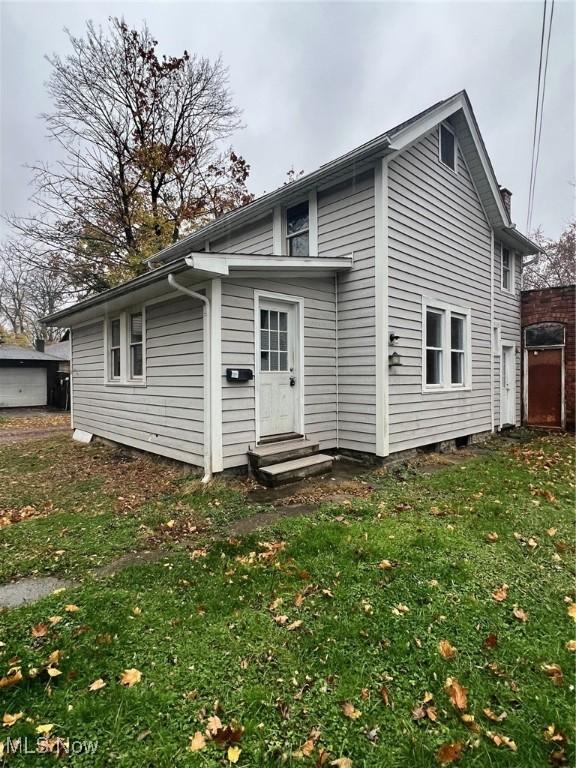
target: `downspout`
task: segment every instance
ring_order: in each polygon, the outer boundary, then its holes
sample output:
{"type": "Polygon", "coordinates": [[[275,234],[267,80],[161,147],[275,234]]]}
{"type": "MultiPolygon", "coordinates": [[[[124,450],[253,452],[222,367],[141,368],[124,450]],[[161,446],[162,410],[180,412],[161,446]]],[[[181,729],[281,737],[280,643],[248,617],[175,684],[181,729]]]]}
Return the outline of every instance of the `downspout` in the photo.
{"type": "Polygon", "coordinates": [[[211,355],[210,300],[204,295],[178,283],[171,272],[167,278],[170,286],[178,291],[202,302],[204,307],[203,313],[204,321],[204,378],[205,382],[204,391],[204,411],[205,415],[204,424],[204,469],[205,473],[202,482],[206,484],[212,480],[212,440],[211,403],[212,391],[211,370],[211,355]]]}

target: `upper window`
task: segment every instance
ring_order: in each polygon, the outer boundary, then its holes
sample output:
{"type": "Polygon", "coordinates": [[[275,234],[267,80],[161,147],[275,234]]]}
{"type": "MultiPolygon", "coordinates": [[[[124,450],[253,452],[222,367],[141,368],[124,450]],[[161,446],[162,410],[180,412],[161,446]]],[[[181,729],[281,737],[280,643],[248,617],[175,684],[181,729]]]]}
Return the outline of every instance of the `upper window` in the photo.
{"type": "Polygon", "coordinates": [[[502,289],[512,292],[514,290],[513,261],[513,256],[508,248],[502,247],[501,250],[501,285],[502,289]]]}
{"type": "Polygon", "coordinates": [[[291,256],[309,256],[310,252],[309,241],[310,237],[309,228],[309,203],[307,201],[292,207],[286,209],[286,224],[287,254],[291,256]]]}
{"type": "Polygon", "coordinates": [[[444,124],[440,124],[439,153],[440,161],[452,170],[456,172],[456,139],[452,130],[444,124]]]}
{"type": "Polygon", "coordinates": [[[464,388],[470,386],[470,315],[468,311],[441,305],[436,306],[424,304],[424,326],[423,330],[424,338],[423,385],[426,390],[464,388]]]}
{"type": "Polygon", "coordinates": [[[525,344],[526,348],[557,346],[563,346],[565,343],[565,330],[563,325],[559,323],[549,322],[542,323],[530,326],[525,329],[525,344]]]}
{"type": "Polygon", "coordinates": [[[116,383],[142,383],[144,379],[145,359],[144,341],[145,337],[143,310],[128,312],[121,312],[118,317],[113,318],[108,321],[107,332],[107,380],[116,383]]]}

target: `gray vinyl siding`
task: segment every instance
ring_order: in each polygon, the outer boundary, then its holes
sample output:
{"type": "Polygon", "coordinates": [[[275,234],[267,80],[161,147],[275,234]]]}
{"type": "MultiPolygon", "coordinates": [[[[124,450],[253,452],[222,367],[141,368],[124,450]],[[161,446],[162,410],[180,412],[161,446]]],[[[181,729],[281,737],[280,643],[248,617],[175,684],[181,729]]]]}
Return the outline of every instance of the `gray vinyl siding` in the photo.
{"type": "Polygon", "coordinates": [[[304,428],[307,438],[319,441],[321,450],[336,448],[336,317],[334,277],[314,278],[253,279],[230,278],[222,281],[222,406],[223,460],[225,468],[244,466],[247,460],[246,453],[249,447],[255,445],[256,435],[255,412],[255,381],[239,384],[226,382],[225,371],[226,367],[245,367],[256,370],[254,335],[254,290],[264,291],[304,298],[304,363],[305,367],[304,390],[304,428]]]}
{"type": "Polygon", "coordinates": [[[74,427],[123,444],[197,465],[203,466],[204,396],[203,365],[203,331],[202,306],[187,298],[177,298],[164,303],[154,304],[146,308],[146,386],[113,385],[104,383],[104,320],[72,330],[73,392],[74,427]]]}
{"type": "MultiPolygon", "coordinates": [[[[520,298],[521,276],[521,258],[518,254],[514,254],[514,293],[502,290],[502,268],[500,244],[497,240],[495,243],[494,316],[495,323],[500,323],[502,344],[509,342],[516,345],[519,350],[521,346],[521,305],[520,298]]],[[[495,425],[499,426],[501,422],[500,405],[501,365],[501,349],[495,349],[494,372],[495,401],[494,406],[494,415],[495,425]]],[[[516,356],[516,423],[520,424],[521,400],[521,356],[518,350],[516,356]]]]}
{"type": "Polygon", "coordinates": [[[438,132],[437,128],[389,164],[389,332],[401,336],[396,349],[401,355],[403,366],[391,370],[389,388],[390,452],[397,451],[491,429],[490,401],[491,328],[490,313],[491,265],[491,231],[461,154],[459,158],[457,176],[438,161],[438,132]],[[430,393],[422,391],[422,296],[471,310],[472,391],[446,391],[430,393]]]}
{"type": "Polygon", "coordinates": [[[375,243],[374,176],[372,171],[318,194],[318,256],[331,257],[354,254],[354,264],[351,270],[337,275],[338,342],[338,443],[340,448],[372,453],[376,450],[375,404],[376,400],[375,356],[375,243]]]}
{"type": "Polygon", "coordinates": [[[272,213],[269,216],[236,230],[231,230],[226,236],[210,242],[210,251],[229,253],[258,254],[273,254],[273,234],[272,213]]]}

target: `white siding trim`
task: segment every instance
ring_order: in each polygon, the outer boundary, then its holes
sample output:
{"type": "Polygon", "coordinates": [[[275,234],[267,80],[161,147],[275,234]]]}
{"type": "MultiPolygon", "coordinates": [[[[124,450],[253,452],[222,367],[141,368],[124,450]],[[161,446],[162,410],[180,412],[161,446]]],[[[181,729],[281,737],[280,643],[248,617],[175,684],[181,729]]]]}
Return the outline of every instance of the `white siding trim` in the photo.
{"type": "Polygon", "coordinates": [[[317,192],[315,189],[310,192],[308,197],[309,207],[309,256],[314,256],[315,258],[318,254],[318,215],[317,192]]]}
{"type": "Polygon", "coordinates": [[[338,315],[339,283],[338,273],[334,273],[335,305],[335,374],[336,396],[336,448],[340,448],[339,439],[340,403],[339,384],[339,363],[338,359],[339,351],[339,339],[338,326],[339,322],[338,315]]]}
{"type": "Polygon", "coordinates": [[[74,329],[70,327],[69,332],[70,363],[69,382],[70,413],[70,426],[73,431],[74,429],[74,392],[73,379],[74,375],[73,336],[74,329]]]}
{"type": "Polygon", "coordinates": [[[221,278],[216,278],[211,281],[210,288],[210,306],[211,318],[210,327],[211,337],[209,341],[211,351],[210,360],[211,372],[209,377],[212,385],[211,398],[211,420],[212,434],[211,439],[212,457],[212,472],[219,472],[223,470],[222,418],[222,373],[221,368],[222,354],[221,350],[222,332],[222,299],[221,278]]]}
{"type": "Polygon", "coordinates": [[[280,256],[284,254],[283,241],[283,210],[281,206],[275,206],[273,210],[273,255],[280,256]]]}
{"type": "Polygon", "coordinates": [[[305,401],[305,363],[304,346],[305,342],[304,329],[305,316],[304,311],[304,298],[285,294],[255,289],[254,294],[254,340],[255,356],[254,360],[255,378],[254,404],[255,408],[255,428],[256,444],[260,439],[260,419],[259,388],[260,366],[260,325],[259,321],[260,301],[262,299],[287,303],[295,305],[298,328],[298,406],[297,422],[299,432],[304,435],[305,401]]]}
{"type": "Polygon", "coordinates": [[[494,273],[495,269],[495,244],[494,231],[491,227],[491,243],[490,266],[491,279],[490,280],[490,327],[491,331],[490,344],[490,400],[491,422],[491,431],[495,432],[495,372],[494,368],[495,364],[495,345],[494,341],[495,327],[495,304],[494,299],[495,281],[495,277],[494,273]]]}
{"type": "Polygon", "coordinates": [[[375,167],[375,292],[376,396],[376,455],[383,457],[389,455],[389,379],[388,356],[389,337],[388,316],[388,161],[382,158],[375,167]]]}

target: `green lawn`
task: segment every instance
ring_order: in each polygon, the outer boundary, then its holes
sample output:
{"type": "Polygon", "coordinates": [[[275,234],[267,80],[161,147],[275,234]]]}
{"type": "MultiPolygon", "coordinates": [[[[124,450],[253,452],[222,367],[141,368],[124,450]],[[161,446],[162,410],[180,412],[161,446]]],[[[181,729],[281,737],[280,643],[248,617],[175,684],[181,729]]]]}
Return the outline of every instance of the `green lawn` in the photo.
{"type": "MultiPolygon", "coordinates": [[[[1,578],[37,572],[81,578],[83,586],[48,597],[35,605],[0,613],[0,678],[17,667],[23,679],[9,687],[0,679],[1,714],[23,716],[0,731],[0,742],[28,737],[28,749],[35,749],[38,725],[51,725],[46,743],[56,749],[55,738],[98,741],[96,753],[68,755],[68,763],[77,766],[225,766],[350,766],[404,766],[410,768],[448,764],[482,767],[573,765],[573,652],[566,646],[576,635],[570,600],[574,597],[574,451],[569,436],[553,436],[515,445],[505,444],[464,464],[424,476],[410,471],[373,474],[374,494],[342,505],[325,504],[313,518],[293,518],[240,540],[225,537],[226,522],[257,511],[246,503],[239,485],[218,484],[208,491],[168,465],[148,459],[129,459],[108,448],[71,446],[64,438],[0,450],[0,512],[30,506],[40,515],[0,527],[1,578]],[[159,543],[172,549],[161,562],[131,567],[108,579],[96,579],[90,570],[122,553],[159,543]],[[120,684],[123,671],[134,670],[126,680],[141,678],[130,687],[120,684]],[[179,542],[184,534],[193,536],[186,549],[179,542]],[[66,467],[58,479],[58,456],[66,467]],[[106,685],[89,691],[97,679],[106,685]]],[[[6,765],[34,765],[34,755],[5,754],[6,765]]]]}

